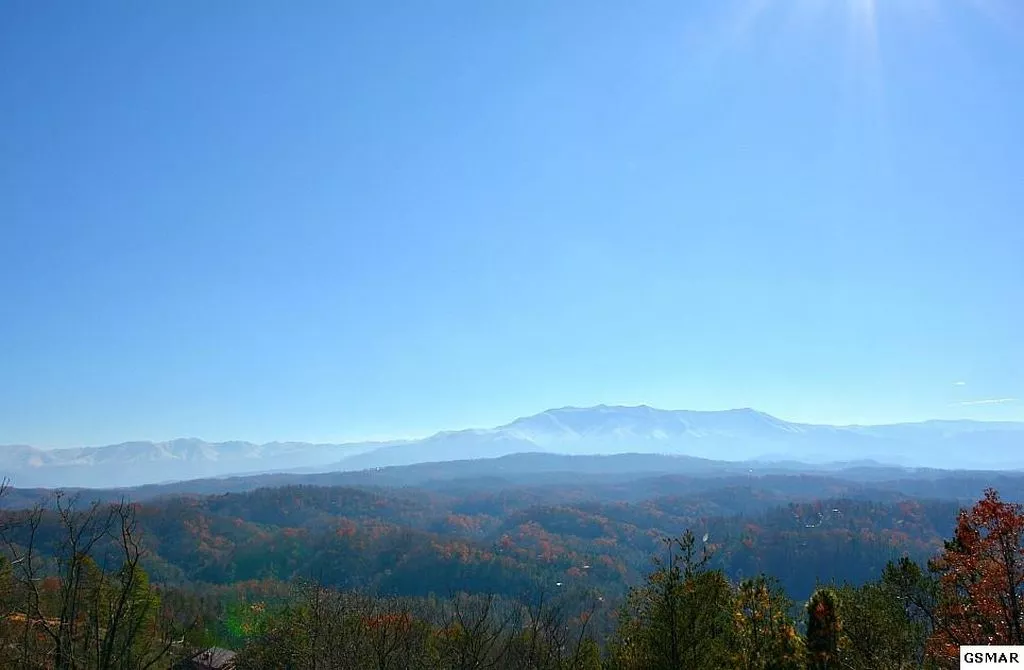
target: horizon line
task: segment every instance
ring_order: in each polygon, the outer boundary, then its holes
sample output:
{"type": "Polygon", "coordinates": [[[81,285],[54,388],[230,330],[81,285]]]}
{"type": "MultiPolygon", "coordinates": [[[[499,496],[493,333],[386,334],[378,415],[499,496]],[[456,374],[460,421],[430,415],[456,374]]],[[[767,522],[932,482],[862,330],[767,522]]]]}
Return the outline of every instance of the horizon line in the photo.
{"type": "Polygon", "coordinates": [[[0,443],[0,448],[27,448],[49,451],[79,449],[96,449],[138,443],[163,444],[180,441],[197,441],[204,444],[217,445],[235,442],[261,446],[290,443],[318,446],[369,445],[412,442],[428,439],[435,436],[467,431],[496,430],[546,413],[570,410],[623,409],[645,409],[667,413],[720,414],[732,412],[751,412],[797,426],[827,427],[848,429],[958,422],[1004,424],[1024,424],[1024,420],[948,419],[927,419],[871,423],[820,423],[790,420],[749,407],[738,407],[710,410],[678,409],[666,409],[643,403],[633,405],[600,403],[595,405],[584,406],[570,405],[549,408],[530,414],[517,417],[505,423],[492,426],[474,426],[452,429],[442,429],[415,435],[382,437],[378,436],[337,440],[311,439],[307,440],[277,439],[258,441],[241,439],[209,440],[195,436],[181,436],[164,439],[132,439],[104,444],[79,445],[60,447],[42,447],[24,443],[0,443]]]}

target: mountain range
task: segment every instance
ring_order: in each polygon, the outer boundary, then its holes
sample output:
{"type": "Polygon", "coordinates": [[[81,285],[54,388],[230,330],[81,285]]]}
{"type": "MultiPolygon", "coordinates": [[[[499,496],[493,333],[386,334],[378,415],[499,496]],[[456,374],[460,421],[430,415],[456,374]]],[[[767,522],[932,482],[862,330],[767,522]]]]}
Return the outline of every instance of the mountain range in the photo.
{"type": "Polygon", "coordinates": [[[818,464],[865,461],[896,466],[959,469],[1024,469],[1024,422],[933,421],[875,426],[833,426],[789,422],[752,409],[717,411],[662,410],[644,406],[604,406],[552,409],[495,428],[446,431],[418,440],[335,444],[222,442],[212,443],[192,438],[158,442],[131,442],[108,446],[59,449],[43,449],[22,445],[0,446],[0,473],[19,487],[111,487],[268,472],[322,472],[359,470],[421,463],[497,457],[526,452],[605,455],[623,453],[669,454],[728,461],[791,462],[818,464]]]}

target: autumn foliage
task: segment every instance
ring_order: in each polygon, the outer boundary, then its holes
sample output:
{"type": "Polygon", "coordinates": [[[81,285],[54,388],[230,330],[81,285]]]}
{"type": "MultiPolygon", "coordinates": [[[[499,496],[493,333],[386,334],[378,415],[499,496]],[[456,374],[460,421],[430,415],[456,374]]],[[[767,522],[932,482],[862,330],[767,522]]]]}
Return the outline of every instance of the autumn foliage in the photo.
{"type": "Polygon", "coordinates": [[[214,644],[239,651],[238,667],[365,668],[653,669],[821,670],[937,670],[957,667],[960,644],[1024,644],[1024,508],[989,489],[973,507],[961,511],[956,500],[917,499],[803,498],[784,490],[702,490],[632,502],[612,499],[578,502],[579,491],[503,490],[494,494],[329,487],[283,487],[214,496],[171,498],[144,504],[94,504],[78,510],[57,497],[54,509],[0,509],[0,664],[6,667],[164,667],[189,649],[214,644]]]}
{"type": "Polygon", "coordinates": [[[813,594],[807,605],[807,654],[809,670],[826,670],[837,666],[842,629],[837,596],[834,590],[822,587],[813,594]]]}
{"type": "Polygon", "coordinates": [[[1024,645],[1024,506],[1001,500],[997,492],[989,488],[981,500],[970,510],[962,511],[958,518],[953,539],[947,543],[942,554],[932,561],[930,567],[939,579],[939,600],[936,615],[936,630],[930,645],[931,652],[941,661],[952,662],[957,658],[959,645],[1024,645]]]}

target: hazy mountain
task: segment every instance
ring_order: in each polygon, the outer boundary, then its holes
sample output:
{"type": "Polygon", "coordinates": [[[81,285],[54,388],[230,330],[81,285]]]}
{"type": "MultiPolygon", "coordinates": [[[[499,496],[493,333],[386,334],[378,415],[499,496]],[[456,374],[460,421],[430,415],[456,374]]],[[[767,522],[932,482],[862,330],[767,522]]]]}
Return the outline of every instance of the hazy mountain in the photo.
{"type": "Polygon", "coordinates": [[[545,452],[571,454],[660,453],[718,460],[801,461],[807,463],[866,461],[896,465],[944,468],[1003,469],[1024,467],[1024,423],[992,423],[961,421],[938,421],[880,426],[834,426],[793,423],[750,409],[709,412],[601,405],[596,407],[552,409],[496,428],[441,433],[423,440],[385,447],[349,457],[338,464],[339,469],[356,469],[468,458],[493,457],[516,452],[545,452]]]}
{"type": "Polygon", "coordinates": [[[880,426],[830,426],[793,423],[750,409],[708,412],[601,405],[596,407],[553,409],[494,428],[442,432],[423,439],[398,442],[337,444],[221,442],[210,443],[195,439],[181,439],[168,442],[134,442],[102,447],[46,450],[25,446],[0,447],[0,473],[13,479],[16,486],[126,486],[167,481],[263,472],[355,470],[420,463],[496,457],[525,452],[604,455],[622,453],[681,455],[721,461],[796,461],[815,464],[861,461],[906,466],[971,469],[1024,469],[1024,423],[941,421],[880,426]]]}
{"type": "Polygon", "coordinates": [[[18,487],[112,487],[249,473],[323,467],[354,454],[399,443],[314,444],[295,442],[279,442],[260,444],[239,441],[212,443],[193,438],[185,438],[162,442],[130,442],[107,446],[58,449],[40,449],[24,445],[0,446],[0,476],[8,477],[18,487]]]}

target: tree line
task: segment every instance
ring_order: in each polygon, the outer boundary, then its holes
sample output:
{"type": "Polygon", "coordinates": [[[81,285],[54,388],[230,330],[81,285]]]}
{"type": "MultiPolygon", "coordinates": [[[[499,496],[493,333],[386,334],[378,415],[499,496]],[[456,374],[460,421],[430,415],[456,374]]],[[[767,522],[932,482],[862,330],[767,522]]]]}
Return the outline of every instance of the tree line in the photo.
{"type": "Polygon", "coordinates": [[[802,607],[796,607],[776,580],[766,574],[731,582],[720,568],[711,568],[712,550],[691,531],[663,540],[663,552],[641,586],[633,588],[616,612],[614,629],[603,640],[589,625],[597,603],[583,599],[572,612],[541,597],[531,604],[497,607],[492,596],[481,599],[461,594],[430,607],[395,599],[360,597],[311,585],[297,601],[259,621],[239,658],[239,667],[326,668],[535,668],[539,670],[675,670],[679,668],[755,670],[893,670],[957,668],[960,644],[1024,644],[1024,507],[1001,500],[991,488],[974,507],[959,514],[953,536],[924,568],[906,557],[889,563],[878,579],[862,584],[820,585],[802,607]]]}
{"type": "Polygon", "coordinates": [[[795,603],[778,579],[767,573],[732,579],[715,559],[722,546],[690,530],[662,540],[653,567],[641,582],[617,601],[589,583],[526,581],[517,597],[484,588],[469,593],[453,574],[459,592],[405,596],[342,587],[323,579],[254,582],[245,594],[232,597],[224,586],[153,584],[144,566],[152,557],[139,523],[140,507],[125,501],[86,505],[58,493],[50,505],[0,515],[0,667],[76,669],[167,668],[214,643],[236,648],[238,668],[535,668],[539,670],[672,668],[801,669],[893,669],[957,667],[960,644],[1024,644],[1024,509],[990,490],[970,509],[960,511],[950,539],[923,565],[905,556],[889,562],[873,581],[819,584],[804,602],[795,603]]]}

